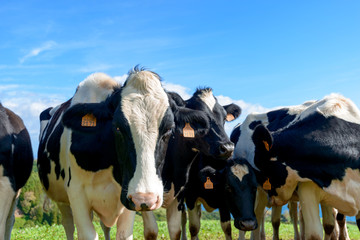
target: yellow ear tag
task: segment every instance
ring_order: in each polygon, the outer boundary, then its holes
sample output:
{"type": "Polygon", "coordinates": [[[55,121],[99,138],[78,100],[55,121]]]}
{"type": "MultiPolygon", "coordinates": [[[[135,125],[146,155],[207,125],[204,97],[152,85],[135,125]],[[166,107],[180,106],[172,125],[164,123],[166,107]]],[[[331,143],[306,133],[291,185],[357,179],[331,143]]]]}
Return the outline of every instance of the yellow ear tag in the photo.
{"type": "Polygon", "coordinates": [[[204,184],[204,188],[207,189],[213,189],[213,184],[210,179],[210,177],[207,177],[207,179],[205,183],[204,184]]]}
{"type": "Polygon", "coordinates": [[[228,113],[226,117],[226,121],[230,122],[231,121],[232,121],[236,118],[232,115],[234,114],[228,113]]]}
{"type": "Polygon", "coordinates": [[[191,127],[189,123],[186,123],[184,128],[183,129],[183,136],[186,138],[193,138],[195,137],[195,133],[193,128],[191,127]]]}
{"type": "Polygon", "coordinates": [[[81,126],[88,127],[95,127],[96,125],[96,117],[92,114],[86,114],[86,115],[82,117],[82,119],[81,126]]]}
{"type": "Polygon", "coordinates": [[[264,141],[263,142],[267,151],[271,150],[270,149],[270,147],[268,143],[269,142],[264,141]]]}
{"type": "Polygon", "coordinates": [[[264,190],[271,190],[271,184],[269,180],[269,178],[266,178],[268,179],[264,182],[263,187],[264,190]]]}

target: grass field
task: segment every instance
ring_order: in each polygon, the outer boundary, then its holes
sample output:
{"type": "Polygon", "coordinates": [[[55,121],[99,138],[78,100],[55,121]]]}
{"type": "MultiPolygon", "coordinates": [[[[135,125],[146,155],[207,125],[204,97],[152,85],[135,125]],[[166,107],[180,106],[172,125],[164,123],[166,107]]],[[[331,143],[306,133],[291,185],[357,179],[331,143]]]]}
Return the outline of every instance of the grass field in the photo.
{"type": "MultiPolygon", "coordinates": [[[[51,240],[66,239],[65,235],[65,231],[61,225],[55,225],[53,226],[47,226],[35,227],[19,229],[13,229],[12,235],[11,239],[22,240],[51,240]]],[[[200,239],[206,239],[210,240],[219,239],[224,239],[224,236],[220,226],[219,221],[215,220],[206,220],[201,222],[201,228],[199,236],[200,239]]],[[[291,224],[282,223],[280,227],[280,238],[284,240],[288,240],[293,239],[293,228],[291,224]]],[[[139,240],[143,239],[143,227],[141,218],[137,218],[137,219],[134,225],[134,239],[139,240]]],[[[168,230],[167,232],[166,222],[162,221],[158,221],[159,232],[158,239],[169,239],[168,230]]],[[[350,238],[354,240],[360,240],[360,233],[356,225],[348,224],[348,227],[350,238]]],[[[272,230],[271,223],[267,222],[265,226],[266,232],[266,239],[272,239],[272,230]]],[[[99,239],[104,239],[100,225],[97,223],[95,223],[96,229],[99,235],[99,239]]],[[[238,230],[233,227],[233,239],[238,239],[238,230]]],[[[111,239],[115,239],[116,231],[115,226],[111,231],[111,239]]],[[[247,233],[246,237],[249,238],[251,234],[247,233]]],[[[77,239],[76,235],[74,239],[77,239]]]]}

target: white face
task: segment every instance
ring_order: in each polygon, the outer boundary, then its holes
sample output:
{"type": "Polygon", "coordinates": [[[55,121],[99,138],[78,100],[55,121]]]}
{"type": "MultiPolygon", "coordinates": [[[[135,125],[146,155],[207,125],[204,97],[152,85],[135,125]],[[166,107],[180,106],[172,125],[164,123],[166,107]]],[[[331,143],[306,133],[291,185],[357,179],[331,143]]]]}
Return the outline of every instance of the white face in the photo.
{"type": "Polygon", "coordinates": [[[137,193],[156,193],[162,200],[163,192],[163,185],[156,173],[155,162],[155,151],[159,132],[159,128],[166,111],[169,107],[168,97],[163,89],[157,76],[150,72],[144,71],[131,74],[121,94],[121,104],[124,115],[130,125],[130,129],[136,152],[136,167],[134,175],[129,183],[127,196],[137,193]]]}
{"type": "Polygon", "coordinates": [[[213,111],[216,104],[216,99],[215,99],[211,90],[207,91],[203,91],[201,95],[199,95],[199,98],[208,106],[211,111],[213,111]]]}
{"type": "Polygon", "coordinates": [[[231,167],[232,174],[233,173],[239,180],[241,182],[244,176],[248,174],[249,174],[249,170],[247,166],[245,165],[237,164],[231,167]]]}

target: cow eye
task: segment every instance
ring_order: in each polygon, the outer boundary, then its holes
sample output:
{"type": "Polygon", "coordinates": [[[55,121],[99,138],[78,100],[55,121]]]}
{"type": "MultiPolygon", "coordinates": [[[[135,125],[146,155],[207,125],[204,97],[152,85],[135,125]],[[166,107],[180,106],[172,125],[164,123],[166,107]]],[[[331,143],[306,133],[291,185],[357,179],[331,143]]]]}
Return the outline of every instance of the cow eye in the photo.
{"type": "Polygon", "coordinates": [[[166,131],[164,135],[163,133],[162,140],[163,141],[164,141],[168,139],[171,135],[172,133],[172,129],[170,129],[166,131]]]}

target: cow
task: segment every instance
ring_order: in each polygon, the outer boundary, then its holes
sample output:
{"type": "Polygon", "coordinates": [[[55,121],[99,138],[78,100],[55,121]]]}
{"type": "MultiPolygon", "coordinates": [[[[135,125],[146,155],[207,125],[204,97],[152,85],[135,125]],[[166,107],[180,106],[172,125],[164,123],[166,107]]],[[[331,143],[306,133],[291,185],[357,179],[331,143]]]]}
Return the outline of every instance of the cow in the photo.
{"type": "Polygon", "coordinates": [[[30,176],[32,169],[34,159],[29,134],[21,118],[13,112],[0,103],[0,240],[10,240],[11,234],[15,219],[14,214],[21,189],[25,184],[30,176]]]}
{"type": "MultiPolygon", "coordinates": [[[[300,105],[285,107],[270,111],[265,113],[259,114],[254,113],[249,115],[242,124],[237,125],[232,132],[230,138],[236,145],[234,156],[242,156],[249,154],[248,158],[251,162],[253,158],[252,155],[254,145],[251,139],[251,135],[255,127],[260,123],[268,127],[271,132],[274,132],[287,127],[305,110],[317,101],[308,101],[300,105]],[[241,145],[236,143],[241,142],[241,145]]],[[[322,204],[322,209],[324,213],[324,228],[326,236],[324,237],[327,239],[333,235],[332,230],[334,229],[335,219],[332,213],[332,208],[322,204]]],[[[261,221],[262,213],[267,203],[267,198],[265,193],[262,188],[259,188],[257,202],[256,213],[258,217],[258,221],[261,221]]],[[[273,215],[272,217],[274,229],[274,239],[277,239],[276,234],[279,224],[281,207],[273,206],[273,215]]],[[[260,239],[260,228],[254,231],[255,235],[255,239],[260,239]]],[[[299,238],[299,235],[296,230],[297,230],[294,225],[295,233],[295,238],[299,238]]],[[[346,233],[341,235],[347,237],[346,233]]]]}
{"type": "MultiPolygon", "coordinates": [[[[360,189],[360,176],[359,172],[360,164],[360,111],[352,101],[339,94],[330,94],[322,99],[311,103],[298,114],[292,115],[291,108],[284,112],[282,119],[288,123],[273,131],[271,123],[266,126],[266,122],[258,121],[250,126],[252,131],[241,132],[238,144],[247,146],[239,147],[238,154],[245,156],[248,161],[261,175],[258,180],[266,191],[273,204],[282,205],[289,201],[296,190],[301,205],[305,228],[305,239],[322,239],[323,233],[319,215],[319,203],[336,208],[342,214],[356,217],[358,224],[360,217],[359,213],[360,207],[360,201],[357,195],[360,189]],[[247,138],[247,142],[242,141],[243,134],[247,138]]],[[[277,124],[281,125],[282,121],[278,119],[277,124]]]]}
{"type": "Polygon", "coordinates": [[[110,77],[102,73],[92,74],[80,83],[73,97],[67,101],[53,109],[47,109],[40,116],[42,123],[38,153],[38,162],[39,176],[47,195],[58,204],[63,217],[63,223],[68,239],[73,239],[74,222],[77,228],[79,239],[99,239],[91,220],[92,212],[95,212],[106,227],[117,224],[117,239],[127,239],[132,238],[132,229],[135,211],[150,211],[159,208],[163,203],[163,183],[160,175],[169,139],[173,131],[182,133],[186,124],[191,126],[196,134],[209,131],[210,124],[206,116],[200,111],[177,106],[161,85],[160,76],[154,72],[146,70],[137,66],[129,72],[127,79],[122,87],[110,77]]]}
{"type": "MultiPolygon", "coordinates": [[[[199,210],[199,200],[206,206],[217,208],[223,207],[209,198],[205,195],[199,194],[191,187],[198,184],[202,185],[199,173],[204,169],[198,165],[201,164],[215,169],[214,171],[222,169],[227,165],[226,161],[231,155],[233,151],[233,146],[225,132],[224,127],[225,121],[232,121],[240,115],[241,109],[234,104],[222,106],[218,103],[210,88],[203,88],[197,90],[190,99],[183,101],[179,99],[179,103],[189,108],[203,111],[208,117],[211,123],[211,130],[194,138],[184,138],[175,132],[170,139],[162,175],[165,183],[166,181],[164,201],[163,207],[167,209],[167,217],[169,234],[171,239],[179,239],[181,235],[182,212],[185,208],[183,202],[190,203],[189,211],[190,219],[190,226],[194,222],[199,210]]],[[[237,226],[255,227],[256,221],[249,221],[249,218],[243,218],[239,213],[235,213],[238,221],[237,226]]],[[[230,216],[228,212],[222,216],[223,227],[227,232],[230,228],[230,216]]],[[[215,190],[219,192],[224,191],[226,179],[224,173],[222,173],[221,187],[215,190]]],[[[196,237],[199,225],[197,223],[190,227],[193,237],[196,237]]],[[[234,182],[242,180],[233,179],[234,173],[226,175],[234,182]]],[[[235,165],[240,168],[240,164],[232,162],[228,167],[235,165]]],[[[147,225],[156,226],[155,223],[151,224],[147,223],[147,225]]],[[[234,193],[233,198],[238,197],[234,193]]],[[[214,191],[210,195],[214,196],[214,191]]],[[[224,198],[223,203],[227,203],[224,198]]],[[[145,231],[149,232],[149,230],[145,228],[145,231]]],[[[157,232],[155,228],[152,232],[157,232]]],[[[183,238],[186,233],[183,232],[183,238]]],[[[151,219],[147,216],[146,219],[151,219]]]]}
{"type": "Polygon", "coordinates": [[[253,210],[256,194],[257,186],[257,182],[251,166],[243,159],[229,159],[223,169],[214,169],[211,162],[207,158],[201,159],[192,165],[189,175],[189,183],[185,193],[185,199],[189,217],[189,228],[191,239],[197,239],[200,228],[201,204],[205,207],[206,211],[211,212],[216,209],[219,209],[221,227],[225,235],[225,239],[232,239],[231,221],[230,212],[233,217],[235,227],[242,230],[254,230],[257,226],[255,214],[253,210]]]}

